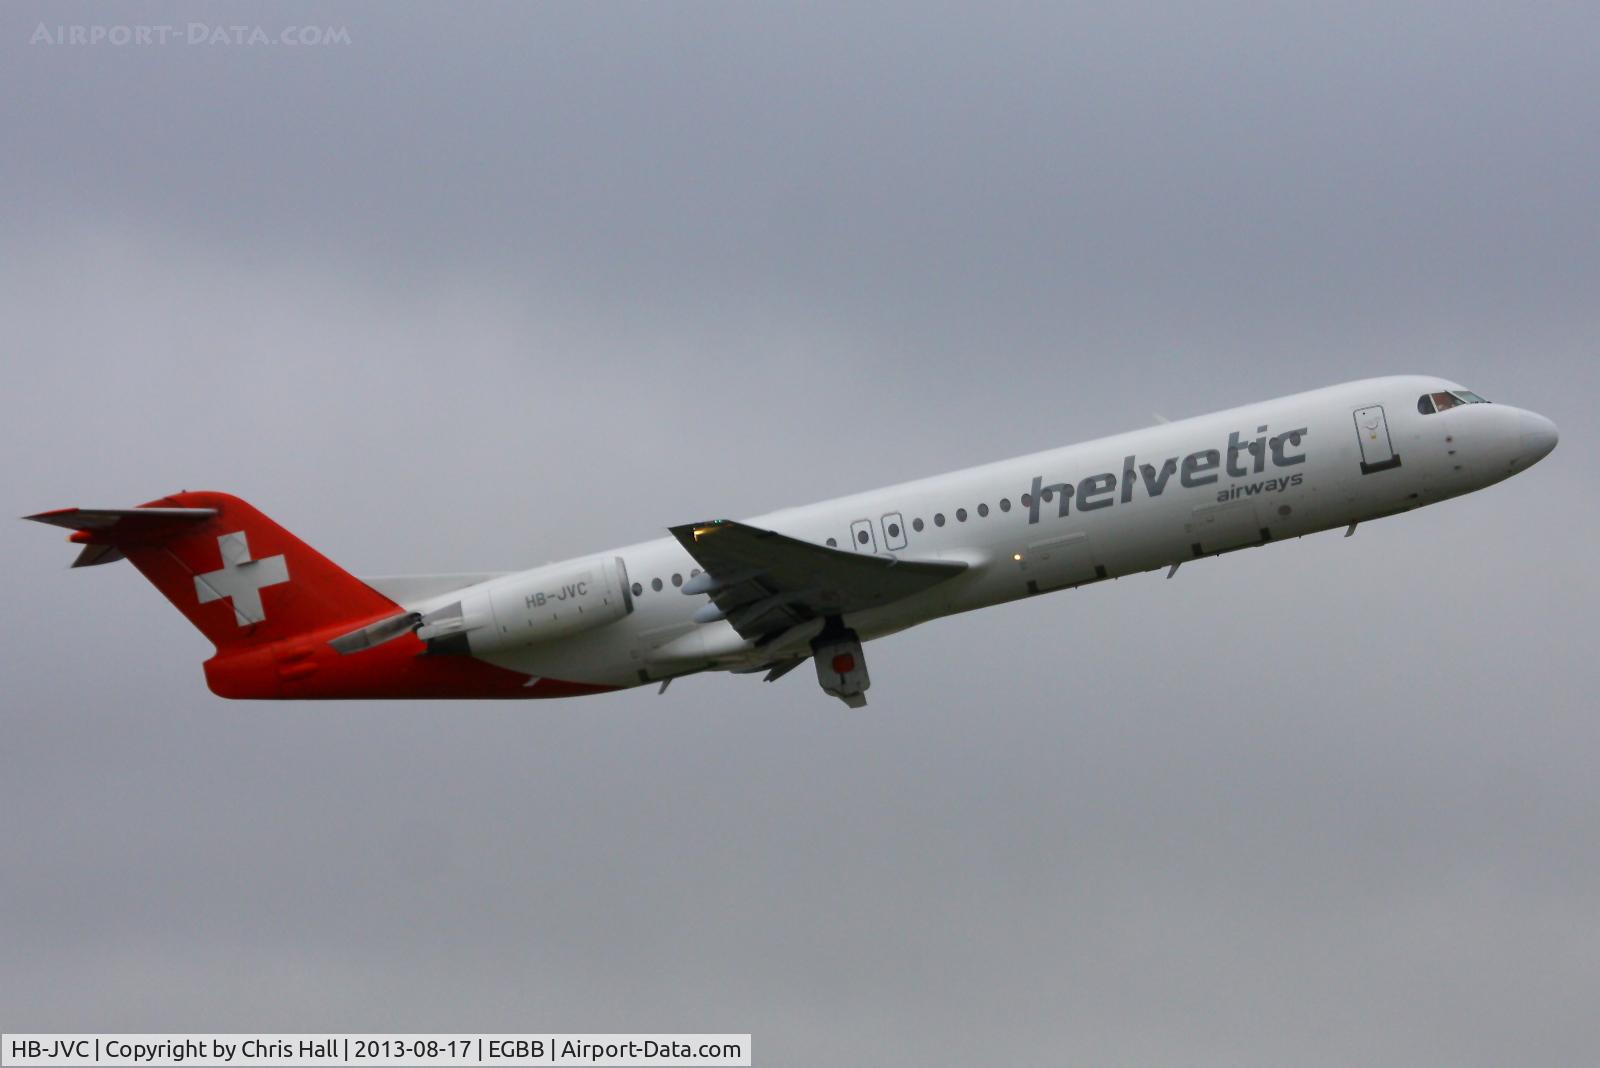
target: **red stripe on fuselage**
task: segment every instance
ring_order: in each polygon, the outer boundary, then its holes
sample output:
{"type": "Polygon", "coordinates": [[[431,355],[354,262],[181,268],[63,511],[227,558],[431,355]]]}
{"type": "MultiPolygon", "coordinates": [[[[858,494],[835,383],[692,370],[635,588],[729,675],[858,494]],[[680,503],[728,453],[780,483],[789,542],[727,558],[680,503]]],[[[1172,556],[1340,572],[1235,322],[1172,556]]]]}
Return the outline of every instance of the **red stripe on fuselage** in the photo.
{"type": "Polygon", "coordinates": [[[609,692],[617,687],[537,677],[493,665],[469,656],[425,656],[425,645],[413,633],[355,654],[341,654],[327,644],[330,634],[299,637],[215,656],[204,665],[209,688],[219,696],[237,699],[355,699],[480,698],[515,699],[567,697],[609,692]]]}

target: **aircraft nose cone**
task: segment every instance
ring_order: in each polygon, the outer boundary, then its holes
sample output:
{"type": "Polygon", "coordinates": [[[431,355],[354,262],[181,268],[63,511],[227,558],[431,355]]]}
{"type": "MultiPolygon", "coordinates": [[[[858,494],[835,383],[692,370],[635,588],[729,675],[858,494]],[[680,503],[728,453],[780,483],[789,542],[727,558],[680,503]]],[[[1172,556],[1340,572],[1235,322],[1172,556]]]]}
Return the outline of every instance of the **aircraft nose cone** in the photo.
{"type": "Polygon", "coordinates": [[[1520,431],[1521,451],[1523,455],[1523,466],[1530,466],[1547,456],[1556,447],[1559,437],[1558,429],[1551,420],[1531,412],[1524,412],[1521,417],[1520,431]]]}

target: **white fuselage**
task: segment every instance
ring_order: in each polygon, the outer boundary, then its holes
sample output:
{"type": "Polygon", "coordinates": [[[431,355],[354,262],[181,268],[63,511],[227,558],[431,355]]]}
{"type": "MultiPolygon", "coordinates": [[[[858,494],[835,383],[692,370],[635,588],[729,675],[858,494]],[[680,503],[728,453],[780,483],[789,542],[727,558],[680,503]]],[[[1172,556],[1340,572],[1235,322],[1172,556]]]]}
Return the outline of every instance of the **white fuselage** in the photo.
{"type": "MultiPolygon", "coordinates": [[[[805,541],[904,559],[962,561],[969,570],[921,594],[843,619],[863,640],[882,636],[930,619],[1407,511],[1491,485],[1529,466],[1554,448],[1555,428],[1541,416],[1501,404],[1473,403],[1423,415],[1419,397],[1462,387],[1434,377],[1398,376],[1347,383],[751,518],[743,522],[805,541]]],[[[618,620],[583,633],[498,651],[484,659],[519,672],[623,688],[706,669],[754,669],[767,657],[724,622],[695,623],[691,617],[708,599],[683,593],[677,586],[698,572],[696,562],[674,538],[665,537],[599,554],[594,559],[621,559],[633,610],[618,620]]],[[[421,612],[462,594],[458,591],[406,605],[421,612]]]]}

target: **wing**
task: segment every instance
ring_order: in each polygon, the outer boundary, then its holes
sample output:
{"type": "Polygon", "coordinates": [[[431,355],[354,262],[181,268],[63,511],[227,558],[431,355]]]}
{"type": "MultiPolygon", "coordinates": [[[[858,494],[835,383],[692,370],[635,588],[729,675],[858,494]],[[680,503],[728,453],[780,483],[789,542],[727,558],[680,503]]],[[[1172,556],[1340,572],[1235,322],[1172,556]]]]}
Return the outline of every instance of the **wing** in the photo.
{"type": "Polygon", "coordinates": [[[967,570],[962,562],[900,560],[890,556],[850,552],[822,546],[737,522],[720,520],[672,527],[671,532],[704,569],[704,574],[690,579],[683,588],[685,594],[709,593],[713,601],[694,616],[699,623],[725,618],[742,637],[755,640],[770,639],[801,623],[829,616],[840,616],[888,604],[924,591],[967,570]]]}

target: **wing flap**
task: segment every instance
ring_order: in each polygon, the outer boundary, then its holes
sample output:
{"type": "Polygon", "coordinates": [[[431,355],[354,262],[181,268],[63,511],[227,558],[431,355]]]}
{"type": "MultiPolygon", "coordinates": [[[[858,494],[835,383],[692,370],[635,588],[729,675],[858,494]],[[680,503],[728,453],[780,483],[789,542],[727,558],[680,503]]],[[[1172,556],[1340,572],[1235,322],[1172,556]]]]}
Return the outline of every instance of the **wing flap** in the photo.
{"type": "Polygon", "coordinates": [[[967,570],[962,562],[911,560],[835,549],[733,521],[720,521],[671,527],[671,532],[712,578],[710,582],[691,585],[685,592],[709,593],[718,611],[705,613],[705,619],[725,618],[742,637],[758,639],[810,620],[871,609],[920,593],[967,570]]]}

